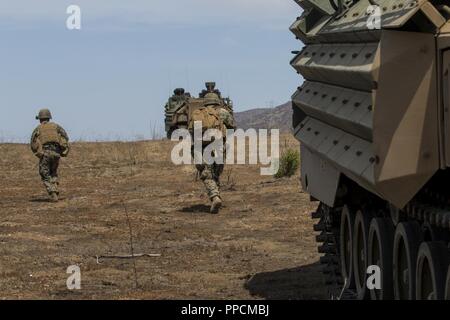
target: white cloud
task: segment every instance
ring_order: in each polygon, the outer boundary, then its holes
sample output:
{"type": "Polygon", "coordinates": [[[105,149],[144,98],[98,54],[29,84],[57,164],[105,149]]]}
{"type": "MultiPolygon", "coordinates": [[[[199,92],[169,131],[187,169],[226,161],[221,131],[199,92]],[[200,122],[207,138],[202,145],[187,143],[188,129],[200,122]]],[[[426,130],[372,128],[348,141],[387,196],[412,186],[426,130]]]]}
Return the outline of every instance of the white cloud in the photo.
{"type": "Polygon", "coordinates": [[[293,0],[38,0],[1,0],[0,5],[0,18],[6,18],[13,21],[26,21],[59,20],[64,19],[67,6],[71,4],[80,5],[85,19],[100,19],[104,20],[113,19],[115,23],[132,23],[159,24],[164,23],[177,25],[182,24],[205,25],[247,23],[258,23],[262,25],[273,26],[281,22],[288,23],[292,17],[298,14],[299,9],[293,0]]]}

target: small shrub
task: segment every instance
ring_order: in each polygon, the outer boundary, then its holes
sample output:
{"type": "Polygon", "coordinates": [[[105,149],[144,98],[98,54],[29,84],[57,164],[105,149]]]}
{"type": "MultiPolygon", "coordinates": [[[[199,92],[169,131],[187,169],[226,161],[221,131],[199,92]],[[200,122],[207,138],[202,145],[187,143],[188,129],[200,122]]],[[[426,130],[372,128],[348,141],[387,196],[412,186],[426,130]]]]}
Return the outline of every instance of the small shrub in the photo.
{"type": "Polygon", "coordinates": [[[280,159],[279,168],[278,172],[276,173],[274,177],[278,179],[281,178],[286,177],[290,177],[296,174],[296,172],[299,167],[300,161],[300,155],[298,151],[291,149],[287,149],[282,155],[280,159]]]}

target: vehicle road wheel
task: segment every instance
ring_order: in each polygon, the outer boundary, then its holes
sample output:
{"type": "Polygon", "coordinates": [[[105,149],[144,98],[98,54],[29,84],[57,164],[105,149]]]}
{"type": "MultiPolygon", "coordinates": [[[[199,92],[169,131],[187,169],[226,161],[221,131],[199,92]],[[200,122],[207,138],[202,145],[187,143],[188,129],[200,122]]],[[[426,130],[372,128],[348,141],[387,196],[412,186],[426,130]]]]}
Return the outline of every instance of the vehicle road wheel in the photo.
{"type": "Polygon", "coordinates": [[[394,294],[396,300],[415,300],[416,292],[416,270],[417,254],[421,240],[420,225],[416,222],[411,222],[409,223],[400,223],[397,227],[394,238],[393,267],[393,272],[394,294]]]}
{"type": "Polygon", "coordinates": [[[420,247],[418,253],[416,269],[416,298],[419,300],[443,300],[445,295],[445,283],[448,264],[447,263],[447,245],[443,242],[424,242],[420,247]]]}
{"type": "Polygon", "coordinates": [[[392,300],[393,298],[392,274],[393,254],[393,245],[394,229],[391,219],[377,218],[372,219],[369,231],[368,250],[368,266],[376,266],[380,268],[381,274],[381,288],[370,290],[370,295],[372,300],[392,300]]]}
{"type": "Polygon", "coordinates": [[[366,284],[367,274],[367,266],[368,268],[367,260],[368,236],[371,217],[368,212],[362,212],[361,210],[356,213],[353,236],[353,265],[355,280],[357,295],[358,300],[365,300],[368,296],[368,292],[366,284]]]}
{"type": "Polygon", "coordinates": [[[450,300],[450,266],[449,269],[447,273],[446,287],[445,300],[450,300]]]}
{"type": "Polygon", "coordinates": [[[353,269],[353,231],[354,229],[355,213],[345,205],[341,216],[340,237],[341,266],[342,275],[346,284],[346,289],[355,289],[355,281],[353,269]]]}

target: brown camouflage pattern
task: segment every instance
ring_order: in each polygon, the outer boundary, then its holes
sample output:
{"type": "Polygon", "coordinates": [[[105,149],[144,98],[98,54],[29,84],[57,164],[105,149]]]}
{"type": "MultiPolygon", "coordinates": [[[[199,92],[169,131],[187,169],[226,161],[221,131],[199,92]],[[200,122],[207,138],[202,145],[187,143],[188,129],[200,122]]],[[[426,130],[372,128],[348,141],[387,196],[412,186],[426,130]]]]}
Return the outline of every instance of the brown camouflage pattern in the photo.
{"type": "Polygon", "coordinates": [[[32,151],[39,160],[39,172],[42,181],[47,191],[50,195],[54,193],[59,195],[59,189],[58,170],[60,158],[68,155],[69,151],[69,138],[65,130],[60,126],[56,124],[53,124],[57,134],[60,138],[60,143],[53,142],[42,145],[40,137],[41,132],[40,130],[42,126],[48,125],[48,122],[43,122],[32,133],[30,144],[32,151]]]}

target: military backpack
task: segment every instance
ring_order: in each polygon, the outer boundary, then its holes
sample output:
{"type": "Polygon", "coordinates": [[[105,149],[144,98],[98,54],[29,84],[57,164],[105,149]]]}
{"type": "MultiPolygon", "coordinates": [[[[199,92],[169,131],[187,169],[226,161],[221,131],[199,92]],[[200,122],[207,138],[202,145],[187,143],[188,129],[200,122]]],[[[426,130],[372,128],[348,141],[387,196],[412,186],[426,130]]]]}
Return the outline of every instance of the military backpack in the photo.
{"type": "Polygon", "coordinates": [[[58,127],[55,123],[51,123],[49,122],[47,123],[41,124],[39,128],[39,136],[38,138],[41,145],[43,146],[50,143],[55,143],[59,145],[61,145],[61,139],[60,135],[58,131],[58,127]]]}
{"type": "Polygon", "coordinates": [[[219,109],[212,106],[208,106],[204,107],[201,107],[192,111],[189,117],[189,125],[188,127],[191,132],[193,132],[195,122],[201,122],[202,126],[202,134],[209,129],[216,129],[221,131],[224,137],[226,134],[226,128],[222,120],[221,121],[220,113],[219,109]]]}

